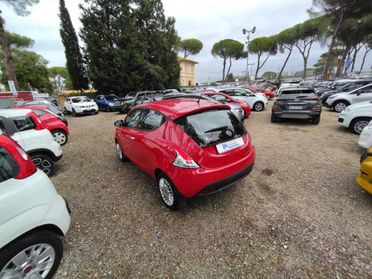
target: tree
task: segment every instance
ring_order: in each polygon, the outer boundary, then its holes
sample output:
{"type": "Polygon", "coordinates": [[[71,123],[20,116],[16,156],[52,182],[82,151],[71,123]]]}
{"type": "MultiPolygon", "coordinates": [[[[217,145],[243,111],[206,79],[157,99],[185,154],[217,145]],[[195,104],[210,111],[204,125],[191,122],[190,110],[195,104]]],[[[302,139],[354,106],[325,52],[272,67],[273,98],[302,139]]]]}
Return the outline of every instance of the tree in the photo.
{"type": "Polygon", "coordinates": [[[66,68],[64,67],[59,67],[58,66],[54,67],[48,68],[49,78],[55,91],[59,92],[59,93],[64,91],[66,90],[73,89],[71,80],[68,72],[66,68]]]}
{"type": "Polygon", "coordinates": [[[183,54],[184,58],[186,58],[190,55],[194,55],[199,53],[203,47],[203,43],[199,40],[198,39],[190,38],[191,39],[186,39],[179,42],[178,45],[179,50],[184,53],[183,54]]]}
{"type": "Polygon", "coordinates": [[[366,58],[368,54],[372,49],[372,38],[371,38],[367,40],[365,46],[365,52],[363,56],[362,61],[360,68],[359,72],[360,71],[362,71],[365,63],[366,58]]]}
{"type": "Polygon", "coordinates": [[[278,76],[277,75],[276,73],[271,71],[269,71],[265,72],[262,76],[263,78],[268,79],[274,79],[278,76]]]}
{"type": "MultiPolygon", "coordinates": [[[[11,53],[10,45],[4,26],[5,22],[1,14],[2,12],[0,9],[0,44],[3,52],[4,68],[6,75],[9,79],[14,81],[16,89],[18,89],[18,84],[14,67],[13,63],[13,59],[11,53]]],[[[22,0],[14,1],[0,0],[2,2],[12,7],[17,15],[22,16],[26,16],[31,13],[27,10],[28,7],[38,3],[40,0],[22,0]]]]}
{"type": "Polygon", "coordinates": [[[226,77],[226,81],[231,82],[235,81],[235,79],[232,73],[229,73],[226,77]]]}
{"type": "Polygon", "coordinates": [[[339,35],[340,29],[344,22],[346,20],[353,15],[356,19],[357,18],[363,15],[371,12],[370,0],[313,0],[313,5],[321,8],[320,14],[326,15],[330,17],[330,33],[331,41],[329,47],[328,55],[326,56],[324,69],[323,76],[324,79],[327,79],[328,69],[330,65],[330,61],[334,55],[331,54],[333,50],[336,45],[337,36],[339,35]]]}
{"type": "Polygon", "coordinates": [[[260,37],[253,40],[249,43],[249,51],[252,53],[257,55],[257,64],[255,74],[255,79],[257,79],[259,70],[262,68],[270,56],[271,55],[275,55],[277,52],[277,36],[272,36],[268,37],[260,37]],[[262,62],[261,59],[264,54],[265,55],[266,53],[266,57],[262,62]]]}
{"type": "Polygon", "coordinates": [[[74,28],[71,21],[69,13],[65,5],[65,0],[60,0],[59,5],[60,14],[59,14],[61,22],[60,27],[60,34],[65,50],[66,62],[66,66],[70,75],[73,87],[75,90],[88,89],[89,87],[89,82],[86,76],[83,60],[82,54],[81,54],[77,36],[74,28]]]}
{"type": "MultiPolygon", "coordinates": [[[[47,66],[48,61],[38,54],[34,52],[20,49],[14,49],[13,51],[14,67],[17,74],[19,89],[24,90],[38,90],[42,92],[52,92],[52,86],[50,82],[48,73],[47,66]]],[[[5,66],[3,63],[1,66],[1,71],[4,73],[1,77],[1,82],[5,84],[8,79],[7,75],[5,71],[5,66]]]]}
{"type": "Polygon", "coordinates": [[[294,44],[296,40],[295,36],[295,32],[294,28],[289,28],[282,31],[277,35],[278,46],[279,52],[284,53],[286,49],[288,52],[287,56],[282,66],[278,75],[278,80],[280,80],[283,72],[292,53],[294,44]]]}
{"type": "Polygon", "coordinates": [[[320,39],[320,37],[325,33],[326,23],[325,18],[317,18],[313,19],[310,19],[300,24],[294,25],[295,40],[294,44],[299,51],[303,59],[304,64],[303,73],[303,79],[306,79],[307,66],[311,48],[314,42],[320,39]]]}
{"type": "Polygon", "coordinates": [[[231,68],[233,59],[237,60],[246,57],[247,53],[245,52],[244,51],[244,45],[237,41],[230,39],[226,39],[218,42],[213,45],[211,52],[214,57],[218,56],[219,57],[223,59],[222,81],[225,81],[226,76],[230,73],[231,68]],[[227,72],[226,71],[226,63],[228,59],[229,61],[229,66],[227,72]]]}

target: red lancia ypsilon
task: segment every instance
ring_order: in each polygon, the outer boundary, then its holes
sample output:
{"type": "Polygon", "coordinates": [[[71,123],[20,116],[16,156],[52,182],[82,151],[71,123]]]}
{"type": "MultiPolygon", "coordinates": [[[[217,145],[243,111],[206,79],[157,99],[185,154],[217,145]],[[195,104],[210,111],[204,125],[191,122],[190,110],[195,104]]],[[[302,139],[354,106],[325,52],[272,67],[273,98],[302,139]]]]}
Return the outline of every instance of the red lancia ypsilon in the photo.
{"type": "Polygon", "coordinates": [[[228,106],[200,99],[170,99],[140,105],[133,108],[124,120],[116,121],[115,143],[118,156],[121,161],[130,160],[157,181],[161,198],[167,207],[174,210],[179,208],[187,199],[200,195],[206,195],[224,189],[250,173],[255,161],[255,149],[251,142],[250,136],[243,125],[231,112],[228,106]]]}

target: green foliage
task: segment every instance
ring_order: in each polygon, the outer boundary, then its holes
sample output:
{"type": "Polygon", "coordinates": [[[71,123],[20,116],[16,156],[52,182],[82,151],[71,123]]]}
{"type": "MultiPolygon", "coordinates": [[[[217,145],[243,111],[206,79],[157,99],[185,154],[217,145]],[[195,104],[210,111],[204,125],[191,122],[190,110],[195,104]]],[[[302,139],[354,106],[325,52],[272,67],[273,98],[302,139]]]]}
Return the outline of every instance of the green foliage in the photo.
{"type": "Polygon", "coordinates": [[[39,3],[39,0],[0,0],[0,2],[2,2],[12,7],[17,15],[22,16],[26,16],[30,14],[31,13],[27,10],[29,6],[39,3]]]}
{"type": "MultiPolygon", "coordinates": [[[[41,92],[52,92],[52,86],[49,79],[48,71],[46,66],[48,62],[41,56],[35,52],[18,49],[13,49],[13,60],[20,90],[38,90],[41,92]]],[[[1,81],[3,84],[7,84],[8,77],[5,73],[4,65],[2,63],[1,68],[2,73],[1,77],[1,81]]]]}
{"type": "Polygon", "coordinates": [[[53,88],[56,92],[62,92],[66,90],[70,90],[73,89],[71,80],[68,72],[66,68],[65,67],[61,67],[55,66],[57,67],[52,67],[48,68],[49,77],[51,81],[53,88]]]}
{"type": "Polygon", "coordinates": [[[271,36],[269,37],[260,37],[253,40],[249,43],[249,51],[252,53],[257,55],[257,63],[255,75],[255,79],[257,79],[258,73],[259,71],[264,65],[268,59],[270,55],[274,55],[277,53],[278,49],[278,40],[277,36],[271,36]],[[266,58],[262,61],[261,62],[261,57],[266,54],[266,58]]]}
{"type": "Polygon", "coordinates": [[[235,79],[232,73],[229,73],[226,77],[226,81],[231,82],[235,81],[235,79]]]}
{"type": "Polygon", "coordinates": [[[278,76],[277,75],[276,73],[271,71],[269,71],[265,72],[262,76],[263,78],[268,79],[274,79],[278,76]]]}
{"type": "Polygon", "coordinates": [[[60,0],[60,18],[61,22],[60,29],[60,34],[63,44],[65,48],[66,62],[66,66],[70,75],[72,83],[74,89],[80,90],[89,88],[89,82],[86,76],[83,61],[82,54],[81,54],[77,36],[71,21],[69,13],[65,5],[64,0],[60,0]]]}
{"type": "Polygon", "coordinates": [[[20,48],[27,48],[31,47],[34,43],[34,41],[30,38],[16,33],[12,33],[6,32],[9,43],[11,47],[20,48]]]}
{"type": "Polygon", "coordinates": [[[180,70],[176,50],[176,43],[179,38],[175,30],[175,19],[164,17],[164,10],[160,0],[139,0],[135,1],[127,0],[114,1],[104,0],[94,0],[81,7],[83,27],[81,31],[81,37],[85,44],[85,52],[87,56],[88,74],[96,89],[103,93],[111,93],[122,94],[133,90],[150,89],[160,89],[166,87],[178,87],[180,70]]]}
{"type": "Polygon", "coordinates": [[[203,47],[203,43],[199,40],[198,39],[190,38],[191,39],[186,39],[181,41],[178,43],[178,47],[181,52],[183,52],[184,58],[186,58],[190,55],[194,55],[199,53],[203,47]]]}
{"type": "Polygon", "coordinates": [[[224,39],[214,44],[212,48],[211,52],[214,57],[219,57],[223,59],[223,70],[222,81],[224,81],[227,75],[228,75],[231,68],[232,63],[232,59],[238,60],[239,59],[246,57],[247,53],[245,52],[244,51],[244,45],[241,43],[235,40],[229,39],[224,39]],[[229,67],[227,72],[225,76],[226,65],[226,62],[229,58],[229,67]]]}

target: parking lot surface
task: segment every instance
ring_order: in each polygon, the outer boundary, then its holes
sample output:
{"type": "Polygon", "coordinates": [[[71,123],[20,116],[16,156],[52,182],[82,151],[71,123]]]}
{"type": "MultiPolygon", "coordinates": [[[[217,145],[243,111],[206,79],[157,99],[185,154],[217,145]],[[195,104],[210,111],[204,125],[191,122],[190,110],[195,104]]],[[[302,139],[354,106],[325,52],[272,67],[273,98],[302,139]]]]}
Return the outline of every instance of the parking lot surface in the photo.
{"type": "Polygon", "coordinates": [[[114,149],[114,120],[123,119],[123,115],[102,112],[97,115],[81,117],[68,117],[71,133],[68,144],[63,147],[64,155],[52,180],[60,194],[67,198],[73,211],[71,228],[65,240],[65,256],[55,278],[371,278],[372,270],[372,221],[372,198],[355,183],[355,178],[358,173],[361,149],[356,144],[358,137],[337,125],[337,113],[323,111],[320,125],[289,121],[274,124],[270,123],[270,106],[263,112],[254,112],[245,124],[251,135],[257,151],[256,163],[253,172],[234,186],[217,194],[192,200],[180,212],[171,212],[162,203],[155,183],[146,175],[130,163],[122,163],[117,159],[114,149]]]}

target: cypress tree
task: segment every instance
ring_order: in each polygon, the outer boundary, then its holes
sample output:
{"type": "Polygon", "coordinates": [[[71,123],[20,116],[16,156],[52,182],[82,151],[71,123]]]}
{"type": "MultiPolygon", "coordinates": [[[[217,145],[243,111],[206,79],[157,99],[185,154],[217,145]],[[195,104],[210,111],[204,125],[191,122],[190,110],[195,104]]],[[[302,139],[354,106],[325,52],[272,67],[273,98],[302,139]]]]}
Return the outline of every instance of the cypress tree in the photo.
{"type": "Polygon", "coordinates": [[[66,62],[66,66],[72,81],[73,88],[77,90],[85,89],[89,89],[89,82],[86,76],[83,60],[82,54],[81,54],[77,36],[74,27],[73,27],[69,13],[65,5],[65,0],[60,0],[60,21],[61,19],[60,32],[62,42],[65,48],[66,62]]]}

